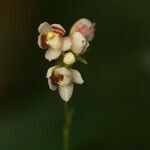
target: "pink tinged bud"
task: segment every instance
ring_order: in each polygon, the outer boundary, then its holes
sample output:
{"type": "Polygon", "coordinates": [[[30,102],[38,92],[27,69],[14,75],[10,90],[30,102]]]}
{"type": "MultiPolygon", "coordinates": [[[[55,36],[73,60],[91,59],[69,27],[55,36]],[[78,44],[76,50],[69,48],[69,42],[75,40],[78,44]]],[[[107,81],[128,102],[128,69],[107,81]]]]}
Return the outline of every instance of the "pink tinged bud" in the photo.
{"type": "Polygon", "coordinates": [[[72,27],[70,31],[70,34],[73,34],[75,32],[79,32],[83,34],[89,42],[90,41],[93,39],[95,30],[95,23],[93,23],[89,20],[85,18],[78,20],[72,27]]]}
{"type": "Polygon", "coordinates": [[[54,24],[50,25],[50,27],[51,28],[52,32],[54,32],[58,34],[62,37],[63,37],[65,33],[65,29],[59,24],[54,24]]]}

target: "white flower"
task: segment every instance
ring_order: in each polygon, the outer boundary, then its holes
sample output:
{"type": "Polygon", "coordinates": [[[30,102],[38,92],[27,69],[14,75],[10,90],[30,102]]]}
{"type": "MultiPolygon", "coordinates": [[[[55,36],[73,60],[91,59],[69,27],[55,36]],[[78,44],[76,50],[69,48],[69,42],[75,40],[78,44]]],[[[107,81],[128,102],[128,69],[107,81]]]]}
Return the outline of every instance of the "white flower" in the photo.
{"type": "MultiPolygon", "coordinates": [[[[64,36],[65,32],[64,28],[60,25],[58,24],[54,24],[50,25],[49,23],[45,22],[39,25],[41,26],[38,27],[38,31],[40,34],[38,38],[38,43],[39,47],[43,49],[47,49],[47,48],[51,47],[51,43],[47,42],[50,40],[51,40],[55,41],[54,39],[56,39],[56,41],[58,41],[59,41],[58,38],[59,36],[59,38],[64,36]]],[[[58,42],[56,42],[54,42],[56,43],[58,42]]]]}
{"type": "Polygon", "coordinates": [[[71,50],[72,50],[74,54],[78,55],[84,53],[87,48],[89,45],[89,44],[85,37],[79,32],[76,32],[71,35],[72,39],[72,43],[71,50]]]}
{"type": "Polygon", "coordinates": [[[63,43],[63,37],[65,33],[65,32],[64,28],[60,25],[58,24],[54,24],[50,25],[49,23],[45,22],[43,23],[39,26],[38,30],[40,34],[38,38],[38,45],[43,49],[48,49],[45,54],[45,58],[49,60],[50,61],[56,59],[60,56],[62,51],[61,50],[63,43]]]}
{"type": "Polygon", "coordinates": [[[67,102],[71,97],[73,92],[74,84],[74,83],[81,84],[84,82],[82,78],[80,73],[76,70],[72,69],[68,69],[64,67],[61,67],[55,66],[50,68],[49,68],[47,72],[47,76],[49,88],[54,91],[58,88],[59,93],[62,99],[67,102]]]}
{"type": "Polygon", "coordinates": [[[76,22],[75,23],[72,27],[70,31],[70,34],[73,34],[75,32],[79,32],[83,34],[89,42],[90,41],[93,39],[95,32],[95,23],[93,23],[89,20],[85,18],[83,18],[81,19],[76,22]]]}

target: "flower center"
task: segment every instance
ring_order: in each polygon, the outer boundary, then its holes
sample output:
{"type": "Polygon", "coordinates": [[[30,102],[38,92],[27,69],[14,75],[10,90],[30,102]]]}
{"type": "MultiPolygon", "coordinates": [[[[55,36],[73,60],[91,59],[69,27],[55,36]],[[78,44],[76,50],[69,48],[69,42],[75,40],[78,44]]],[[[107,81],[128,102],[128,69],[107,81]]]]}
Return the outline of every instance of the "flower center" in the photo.
{"type": "Polygon", "coordinates": [[[53,32],[49,32],[47,35],[47,40],[49,41],[53,39],[57,34],[53,32]]]}
{"type": "Polygon", "coordinates": [[[54,70],[50,78],[52,82],[54,85],[58,85],[62,80],[63,82],[64,76],[55,71],[54,70]]]}

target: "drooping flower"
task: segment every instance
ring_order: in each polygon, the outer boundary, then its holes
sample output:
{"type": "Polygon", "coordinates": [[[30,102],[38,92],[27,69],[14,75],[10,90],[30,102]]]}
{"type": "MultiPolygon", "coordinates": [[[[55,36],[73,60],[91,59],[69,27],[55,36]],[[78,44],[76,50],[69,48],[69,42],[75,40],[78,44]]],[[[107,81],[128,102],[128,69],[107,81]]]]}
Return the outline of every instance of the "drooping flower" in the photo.
{"type": "Polygon", "coordinates": [[[46,77],[47,77],[48,81],[49,88],[54,91],[58,88],[59,93],[62,99],[67,102],[71,97],[73,92],[74,84],[74,83],[81,84],[84,82],[82,78],[80,73],[77,70],[73,69],[68,69],[64,67],[63,67],[56,66],[52,67],[48,69],[46,77]]]}
{"type": "Polygon", "coordinates": [[[95,23],[93,23],[89,20],[85,18],[81,18],[83,19],[80,19],[76,22],[75,23],[72,27],[70,31],[71,36],[74,32],[79,32],[86,37],[87,40],[90,41],[93,39],[95,32],[94,34],[95,30],[95,23]]]}

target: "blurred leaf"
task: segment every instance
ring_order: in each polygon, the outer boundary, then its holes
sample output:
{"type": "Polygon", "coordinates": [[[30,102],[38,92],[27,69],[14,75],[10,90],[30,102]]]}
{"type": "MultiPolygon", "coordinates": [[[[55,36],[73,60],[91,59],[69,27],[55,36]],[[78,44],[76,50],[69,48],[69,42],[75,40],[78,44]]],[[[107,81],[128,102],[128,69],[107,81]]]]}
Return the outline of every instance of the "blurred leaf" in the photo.
{"type": "Polygon", "coordinates": [[[80,62],[86,64],[87,64],[89,63],[85,60],[87,59],[82,58],[84,57],[78,56],[76,59],[80,62]]]}

